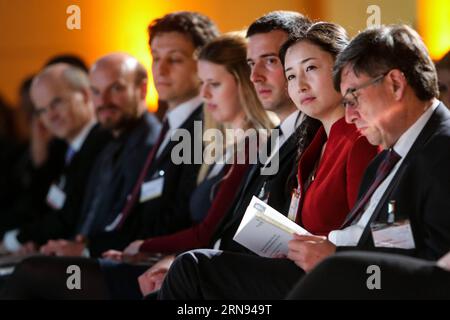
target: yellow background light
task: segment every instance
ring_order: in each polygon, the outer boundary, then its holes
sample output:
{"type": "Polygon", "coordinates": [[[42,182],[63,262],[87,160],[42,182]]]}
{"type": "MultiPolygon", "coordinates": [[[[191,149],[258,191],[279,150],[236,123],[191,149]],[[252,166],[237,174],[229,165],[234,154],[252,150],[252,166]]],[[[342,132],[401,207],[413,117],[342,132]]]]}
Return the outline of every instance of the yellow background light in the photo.
{"type": "Polygon", "coordinates": [[[152,20],[164,14],[166,10],[161,4],[164,1],[135,0],[130,1],[109,1],[98,6],[99,11],[103,8],[107,13],[109,24],[113,30],[109,31],[110,36],[108,37],[110,42],[107,46],[112,47],[116,50],[128,52],[137,58],[145,66],[148,71],[149,77],[147,95],[147,103],[150,111],[156,111],[158,102],[158,97],[153,82],[151,71],[151,56],[149,52],[147,27],[152,20]]]}
{"type": "Polygon", "coordinates": [[[418,0],[417,3],[418,28],[428,48],[433,59],[438,60],[450,49],[450,0],[418,0]]]}
{"type": "Polygon", "coordinates": [[[223,32],[245,28],[255,19],[263,14],[273,10],[292,10],[301,12],[313,18],[340,23],[353,35],[365,28],[368,15],[366,10],[369,5],[378,5],[381,10],[381,23],[407,23],[416,27],[427,45],[433,58],[438,60],[450,47],[450,0],[265,0],[124,0],[0,0],[0,28],[2,37],[0,43],[0,95],[5,96],[8,102],[17,103],[19,85],[26,77],[37,72],[49,58],[59,54],[76,54],[83,58],[90,65],[101,56],[116,51],[123,51],[137,57],[145,66],[150,73],[147,102],[151,111],[157,109],[157,95],[151,76],[151,59],[148,46],[147,26],[154,19],[176,10],[190,10],[204,13],[214,20],[223,32]],[[81,30],[68,30],[65,22],[69,16],[66,11],[70,5],[77,5],[81,11],[81,30]]]}

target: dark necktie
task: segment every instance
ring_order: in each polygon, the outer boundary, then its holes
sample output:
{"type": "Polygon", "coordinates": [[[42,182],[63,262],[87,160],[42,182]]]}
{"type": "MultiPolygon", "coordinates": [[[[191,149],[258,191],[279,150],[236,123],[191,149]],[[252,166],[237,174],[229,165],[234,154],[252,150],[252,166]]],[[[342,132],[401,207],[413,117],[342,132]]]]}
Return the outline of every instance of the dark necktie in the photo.
{"type": "MultiPolygon", "coordinates": [[[[279,149],[275,152],[279,152],[280,142],[281,137],[283,134],[279,125],[272,130],[279,130],[279,134],[278,141],[275,142],[275,145],[270,148],[271,153],[267,156],[269,157],[266,161],[266,163],[259,163],[253,164],[246,178],[242,188],[241,191],[242,191],[241,195],[246,190],[255,177],[261,175],[261,171],[263,167],[264,168],[267,163],[267,166],[269,161],[268,161],[272,154],[272,149],[273,151],[276,147],[277,148],[279,149]]],[[[267,146],[263,146],[261,147],[265,147],[267,146]]],[[[268,177],[270,176],[265,176],[268,177]]]]}
{"type": "Polygon", "coordinates": [[[150,151],[147,157],[143,167],[138,177],[138,179],[132,190],[131,194],[127,197],[127,201],[122,211],[122,217],[120,221],[117,226],[117,229],[120,229],[125,220],[132,210],[137,201],[138,197],[140,193],[141,186],[147,174],[147,172],[156,157],[157,152],[163,141],[170,127],[167,119],[165,119],[159,136],[155,144],[150,151]]]}
{"type": "Polygon", "coordinates": [[[102,152],[101,170],[96,171],[93,176],[96,177],[89,182],[94,187],[89,191],[90,195],[83,210],[84,217],[77,233],[82,235],[87,236],[104,228],[103,222],[108,220],[112,208],[106,204],[113,200],[110,193],[104,191],[108,188],[115,184],[113,181],[117,173],[117,162],[124,148],[124,143],[123,139],[119,139],[112,142],[108,148],[102,152]]]}
{"type": "Polygon", "coordinates": [[[74,148],[72,148],[69,144],[65,155],[65,164],[66,166],[70,165],[71,162],[76,152],[74,148]]]}
{"type": "Polygon", "coordinates": [[[369,201],[374,192],[385,179],[389,174],[395,165],[401,158],[400,154],[399,156],[392,148],[387,151],[383,160],[378,167],[374,181],[366,192],[355,205],[352,210],[347,217],[344,223],[342,224],[341,229],[345,228],[351,224],[358,221],[362,215],[365,210],[365,207],[369,201]]]}

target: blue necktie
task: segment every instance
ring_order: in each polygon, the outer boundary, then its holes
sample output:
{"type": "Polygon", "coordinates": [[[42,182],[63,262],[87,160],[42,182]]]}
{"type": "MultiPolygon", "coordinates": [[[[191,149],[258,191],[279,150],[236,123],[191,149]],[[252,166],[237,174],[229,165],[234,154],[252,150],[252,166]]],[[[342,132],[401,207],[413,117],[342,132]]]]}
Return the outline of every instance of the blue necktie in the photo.
{"type": "Polygon", "coordinates": [[[71,162],[76,152],[73,148],[69,145],[66,152],[65,159],[65,165],[68,166],[71,162]]]}

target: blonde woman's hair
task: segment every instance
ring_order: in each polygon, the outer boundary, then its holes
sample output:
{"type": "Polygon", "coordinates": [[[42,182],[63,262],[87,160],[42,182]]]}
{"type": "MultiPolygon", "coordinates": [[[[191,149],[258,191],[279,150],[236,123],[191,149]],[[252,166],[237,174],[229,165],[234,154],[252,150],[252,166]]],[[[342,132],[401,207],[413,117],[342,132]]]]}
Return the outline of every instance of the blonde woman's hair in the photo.
{"type": "MultiPolygon", "coordinates": [[[[203,133],[210,129],[216,129],[220,131],[223,138],[225,135],[225,126],[221,123],[217,122],[212,116],[210,112],[205,108],[203,108],[204,113],[203,122],[203,133]]],[[[204,159],[199,171],[197,178],[197,184],[200,184],[207,177],[212,160],[217,158],[217,154],[213,154],[212,157],[214,159],[204,159]]],[[[217,140],[212,141],[215,145],[213,150],[217,150],[221,149],[223,155],[226,148],[225,141],[221,146],[217,140]]]]}
{"type": "Polygon", "coordinates": [[[236,32],[223,35],[213,40],[204,46],[198,54],[198,60],[202,60],[224,66],[229,73],[233,75],[238,84],[239,92],[239,98],[247,119],[246,128],[267,129],[274,127],[258,98],[253,85],[250,79],[250,69],[247,63],[247,41],[240,33],[236,32]]]}
{"type": "MultiPolygon", "coordinates": [[[[274,126],[269,116],[259,100],[255,91],[253,84],[250,80],[250,69],[247,63],[247,42],[243,34],[239,32],[233,32],[221,36],[207,43],[198,53],[198,60],[207,61],[224,67],[234,78],[238,85],[238,90],[239,100],[245,114],[246,120],[243,130],[252,129],[272,129],[274,126]]],[[[199,178],[203,175],[202,179],[204,179],[209,166],[204,163],[200,171],[199,178]]],[[[217,129],[224,131],[226,128],[221,124],[215,123],[217,129]]],[[[213,120],[211,118],[208,120],[211,125],[213,120]]],[[[223,145],[224,149],[228,146],[223,145]]],[[[209,113],[205,112],[206,116],[209,113]]]]}

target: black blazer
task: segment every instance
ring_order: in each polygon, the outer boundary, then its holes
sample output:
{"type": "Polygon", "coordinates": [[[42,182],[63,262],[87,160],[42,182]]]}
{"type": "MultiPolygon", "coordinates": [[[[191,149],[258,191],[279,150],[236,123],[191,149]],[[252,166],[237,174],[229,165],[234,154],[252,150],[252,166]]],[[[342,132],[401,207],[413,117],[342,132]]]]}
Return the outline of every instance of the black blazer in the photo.
{"type": "Polygon", "coordinates": [[[60,176],[64,167],[64,160],[67,147],[66,143],[59,139],[52,139],[48,145],[48,157],[46,162],[39,167],[35,167],[31,158],[30,149],[29,144],[26,144],[15,159],[10,159],[11,162],[5,164],[5,173],[0,180],[5,183],[5,189],[0,190],[0,231],[0,237],[8,230],[15,229],[48,211],[48,207],[45,201],[47,192],[52,182],[60,176]]]}
{"type": "Polygon", "coordinates": [[[238,252],[253,253],[233,240],[233,238],[238,228],[248,206],[253,196],[258,196],[263,188],[268,196],[268,204],[282,213],[287,214],[287,209],[289,206],[291,195],[287,187],[287,182],[296,163],[297,147],[297,140],[298,136],[296,130],[281,147],[279,151],[279,169],[276,175],[260,175],[260,166],[256,165],[250,170],[247,179],[243,179],[240,190],[230,209],[225,216],[219,225],[212,239],[211,247],[219,239],[221,239],[220,245],[220,249],[230,251],[238,252]]]}
{"type": "MultiPolygon", "coordinates": [[[[198,172],[202,163],[194,164],[194,154],[200,150],[195,150],[196,145],[201,147],[200,152],[203,152],[201,135],[194,136],[194,122],[203,121],[202,106],[199,106],[179,128],[189,134],[191,141],[189,146],[191,164],[175,164],[171,158],[172,149],[180,143],[176,141],[169,141],[160,155],[153,162],[147,172],[144,183],[157,176],[164,175],[164,182],[162,194],[160,197],[136,204],[120,229],[95,235],[90,240],[90,250],[92,255],[97,255],[108,249],[122,249],[135,239],[142,239],[172,233],[192,225],[189,203],[192,191],[195,189],[198,172]]],[[[199,127],[203,128],[200,122],[199,127]]]]}
{"type": "Polygon", "coordinates": [[[42,215],[27,223],[19,228],[18,240],[22,243],[32,241],[38,244],[45,244],[49,239],[66,238],[72,235],[79,217],[87,181],[95,160],[100,152],[111,138],[110,133],[102,129],[97,124],[90,131],[80,150],[74,155],[69,165],[64,168],[62,173],[58,180],[65,179],[63,190],[66,195],[66,199],[62,208],[58,210],[50,208],[42,215]]]}
{"type": "MultiPolygon", "coordinates": [[[[415,243],[415,250],[409,250],[381,248],[375,248],[370,230],[370,223],[366,227],[356,249],[399,253],[431,260],[436,260],[450,250],[450,119],[450,113],[441,102],[414,143],[375,210],[370,222],[386,222],[389,200],[396,200],[396,220],[409,218],[415,243]]],[[[376,170],[380,162],[380,157],[376,157],[368,168],[361,186],[360,196],[368,189],[375,176],[376,170]]],[[[348,249],[351,247],[342,247],[338,250],[348,249]]]]}
{"type": "Polygon", "coordinates": [[[126,197],[131,191],[137,179],[148,153],[155,143],[160,133],[161,125],[159,122],[151,113],[146,112],[136,121],[132,122],[124,132],[118,137],[113,140],[107,145],[99,156],[89,180],[81,216],[76,233],[89,237],[103,232],[106,226],[114,220],[123,208],[126,201],[126,197]]]}

